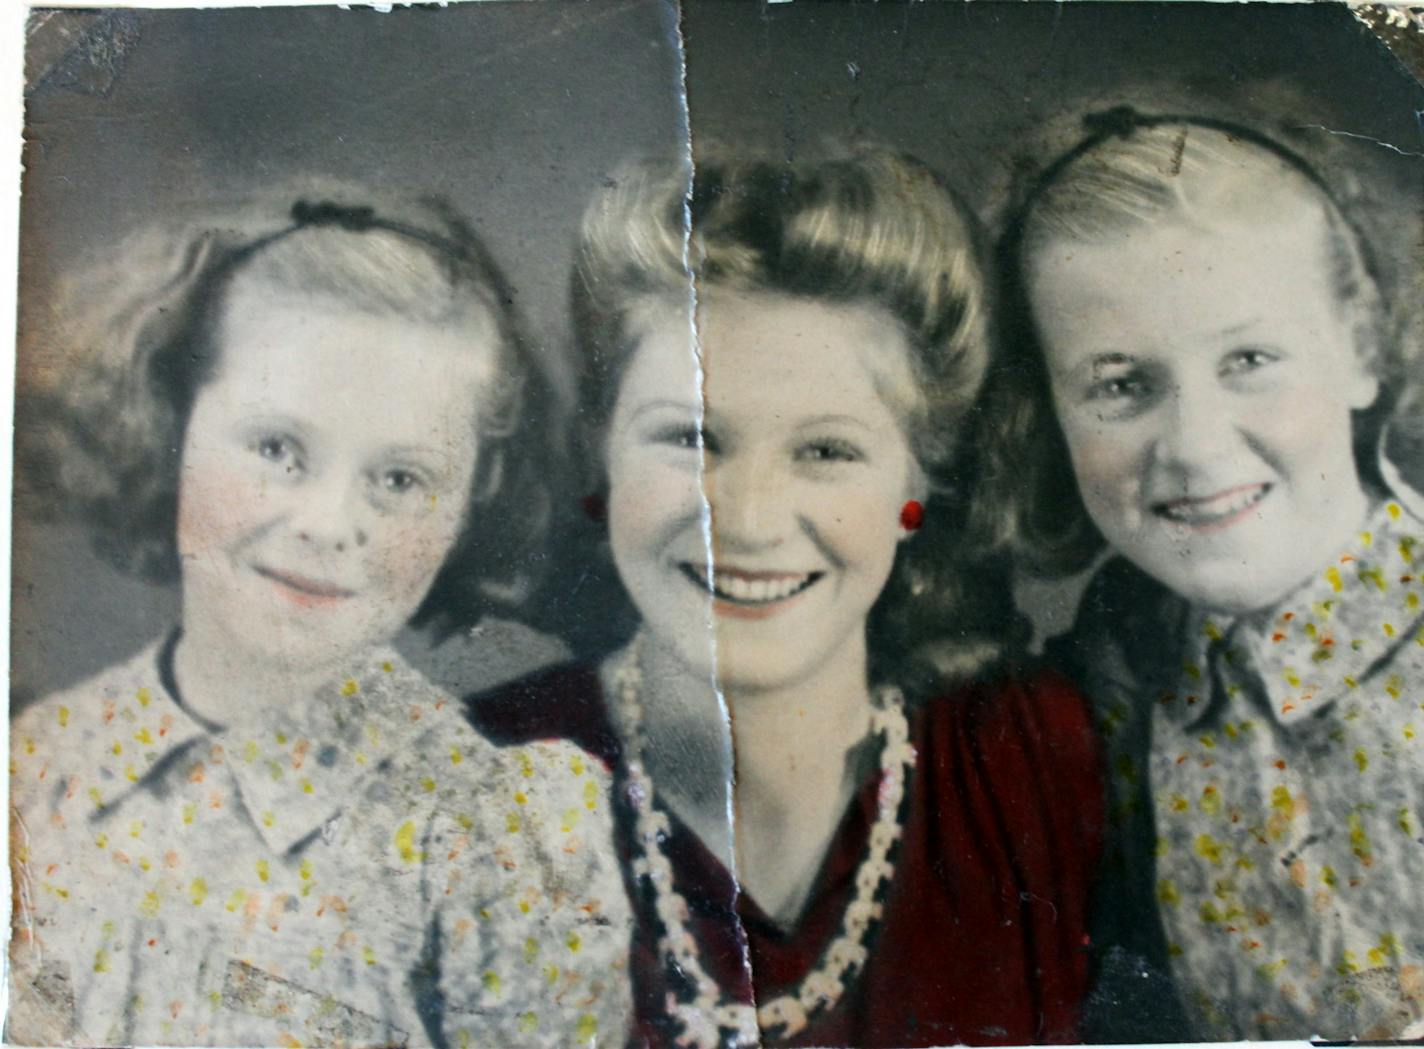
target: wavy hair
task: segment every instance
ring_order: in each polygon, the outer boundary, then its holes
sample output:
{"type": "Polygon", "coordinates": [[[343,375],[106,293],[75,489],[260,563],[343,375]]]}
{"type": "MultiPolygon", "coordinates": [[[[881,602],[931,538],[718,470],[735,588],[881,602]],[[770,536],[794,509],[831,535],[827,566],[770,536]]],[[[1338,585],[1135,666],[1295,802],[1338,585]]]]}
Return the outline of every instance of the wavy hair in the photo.
{"type": "Polygon", "coordinates": [[[1007,566],[965,546],[963,532],[969,504],[979,493],[960,439],[988,366],[987,309],[978,230],[971,214],[933,171],[913,157],[869,147],[832,159],[793,164],[714,157],[699,159],[695,172],[680,163],[629,166],[587,209],[576,254],[572,290],[582,423],[587,429],[591,480],[596,491],[604,484],[602,446],[623,376],[639,345],[638,318],[650,299],[689,306],[696,288],[777,294],[837,304],[867,304],[895,318],[906,337],[918,398],[900,407],[904,432],[929,488],[924,528],[900,548],[889,580],[869,618],[871,675],[907,683],[937,681],[973,672],[1024,636],[1021,622],[1007,597],[1007,566]]]}
{"type": "Polygon", "coordinates": [[[488,317],[496,333],[488,382],[479,393],[479,458],[462,529],[413,621],[445,633],[476,622],[485,612],[522,599],[549,516],[547,441],[554,435],[549,388],[512,306],[509,284],[482,241],[447,203],[430,199],[384,206],[299,200],[287,213],[258,206],[181,227],[145,229],[122,242],[112,258],[71,279],[59,312],[65,369],[42,390],[22,398],[17,410],[21,450],[42,510],[77,518],[91,529],[99,553],[121,570],[158,582],[174,581],[181,572],[175,534],[183,441],[195,398],[219,367],[223,350],[219,324],[225,295],[236,277],[363,312],[432,324],[455,324],[488,317]]]}

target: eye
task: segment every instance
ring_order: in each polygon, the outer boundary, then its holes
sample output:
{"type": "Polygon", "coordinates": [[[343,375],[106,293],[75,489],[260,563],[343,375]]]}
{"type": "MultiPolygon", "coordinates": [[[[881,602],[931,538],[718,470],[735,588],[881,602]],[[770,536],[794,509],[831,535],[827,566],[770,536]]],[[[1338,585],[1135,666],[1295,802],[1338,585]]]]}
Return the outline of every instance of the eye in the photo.
{"type": "Polygon", "coordinates": [[[718,449],[718,443],[714,435],[704,428],[700,428],[694,425],[680,425],[659,429],[654,435],[654,440],[659,443],[690,450],[703,450],[715,454],[718,449]]]}
{"type": "Polygon", "coordinates": [[[377,471],[371,479],[379,497],[396,498],[408,495],[418,489],[431,488],[431,478],[424,470],[408,466],[391,466],[377,471]]]}
{"type": "Polygon", "coordinates": [[[380,485],[384,491],[394,494],[404,494],[422,483],[420,478],[412,471],[399,468],[385,471],[380,477],[380,485]]]}
{"type": "Polygon", "coordinates": [[[1151,391],[1145,378],[1134,373],[1104,378],[1092,384],[1088,389],[1088,397],[1093,400],[1128,401],[1144,398],[1149,395],[1151,391]]]}
{"type": "Polygon", "coordinates": [[[1255,347],[1244,347],[1232,351],[1223,359],[1220,370],[1222,375],[1243,375],[1257,371],[1279,360],[1279,356],[1267,350],[1255,347]]]}
{"type": "Polygon", "coordinates": [[[853,462],[860,461],[863,457],[860,449],[850,442],[838,439],[815,439],[801,446],[795,455],[799,460],[814,463],[853,462]]]}
{"type": "Polygon", "coordinates": [[[251,450],[263,459],[289,470],[301,468],[301,448],[296,440],[284,434],[269,433],[259,435],[251,441],[251,450]]]}

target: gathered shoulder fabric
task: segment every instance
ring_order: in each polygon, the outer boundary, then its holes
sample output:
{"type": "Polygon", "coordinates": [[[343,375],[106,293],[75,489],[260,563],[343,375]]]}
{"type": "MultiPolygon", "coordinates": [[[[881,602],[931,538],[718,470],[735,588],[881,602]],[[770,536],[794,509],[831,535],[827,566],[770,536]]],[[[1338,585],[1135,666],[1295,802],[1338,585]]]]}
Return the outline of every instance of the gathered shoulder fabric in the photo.
{"type": "Polygon", "coordinates": [[[223,731],[209,731],[164,686],[158,645],[28,710],[12,725],[11,838],[17,905],[12,954],[10,1040],[27,1044],[349,1046],[610,1044],[623,1040],[628,1022],[628,909],[611,846],[609,783],[605,767],[568,743],[540,743],[503,750],[473,731],[455,704],[389,651],[379,652],[321,695],[296,698],[279,711],[239,712],[223,731]]]}

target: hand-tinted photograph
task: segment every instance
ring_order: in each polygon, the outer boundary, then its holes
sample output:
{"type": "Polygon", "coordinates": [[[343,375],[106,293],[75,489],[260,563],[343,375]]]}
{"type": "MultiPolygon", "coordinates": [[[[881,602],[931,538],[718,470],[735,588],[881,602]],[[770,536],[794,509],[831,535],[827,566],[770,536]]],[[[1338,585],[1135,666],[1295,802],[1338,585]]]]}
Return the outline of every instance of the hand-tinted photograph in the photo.
{"type": "Polygon", "coordinates": [[[41,1046],[282,1046],[899,1047],[1424,1037],[1424,364],[1424,19],[1408,10],[1321,4],[997,4],[624,0],[608,4],[460,3],[437,7],[33,10],[27,28],[12,545],[9,1044],[41,1046]]]}

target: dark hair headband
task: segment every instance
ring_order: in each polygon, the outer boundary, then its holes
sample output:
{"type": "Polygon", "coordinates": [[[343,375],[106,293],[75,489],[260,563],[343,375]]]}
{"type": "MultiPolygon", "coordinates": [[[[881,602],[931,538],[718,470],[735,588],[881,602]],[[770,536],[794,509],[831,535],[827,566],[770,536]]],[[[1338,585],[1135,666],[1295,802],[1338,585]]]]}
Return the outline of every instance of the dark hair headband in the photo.
{"type": "Polygon", "coordinates": [[[1087,114],[1081,119],[1088,136],[1047,168],[1034,182],[1025,202],[1030,208],[1041,194],[1056,182],[1064,170],[1086,154],[1112,138],[1129,139],[1138,131],[1173,125],[1213,130],[1262,149],[1281,160],[1322,192],[1336,209],[1342,211],[1338,198],[1316,168],[1303,157],[1279,142],[1245,125],[1209,117],[1170,113],[1162,114],[1143,114],[1130,105],[1121,105],[1087,114]]]}
{"type": "Polygon", "coordinates": [[[394,233],[425,244],[461,262],[472,262],[472,254],[469,247],[447,237],[410,224],[378,217],[373,207],[341,204],[331,200],[313,201],[299,199],[292,206],[290,215],[293,225],[289,232],[310,227],[334,227],[350,232],[360,233],[378,230],[394,233]]]}

